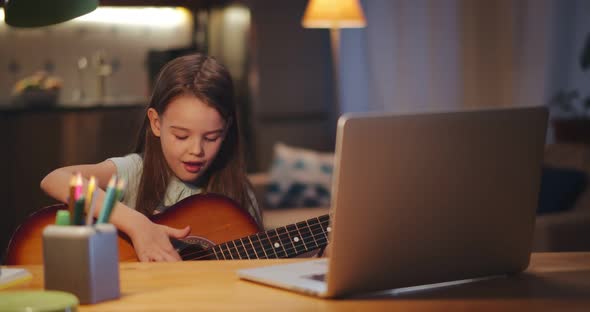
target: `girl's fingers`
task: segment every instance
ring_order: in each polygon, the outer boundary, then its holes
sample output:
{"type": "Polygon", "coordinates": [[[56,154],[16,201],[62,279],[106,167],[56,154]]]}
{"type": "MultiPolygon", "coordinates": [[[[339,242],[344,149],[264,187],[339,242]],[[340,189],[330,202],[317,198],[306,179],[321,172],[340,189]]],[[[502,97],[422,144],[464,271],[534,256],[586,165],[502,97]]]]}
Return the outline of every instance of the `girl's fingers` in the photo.
{"type": "Polygon", "coordinates": [[[176,255],[176,253],[171,254],[168,253],[164,254],[164,261],[170,262],[174,262],[179,261],[181,260],[177,253],[176,255]]]}
{"type": "Polygon", "coordinates": [[[168,236],[178,239],[181,239],[185,237],[189,234],[191,230],[190,226],[186,226],[186,227],[182,229],[178,229],[166,226],[164,226],[164,228],[168,236]]]}
{"type": "Polygon", "coordinates": [[[140,262],[149,262],[149,257],[144,254],[139,254],[138,257],[140,262]]]}

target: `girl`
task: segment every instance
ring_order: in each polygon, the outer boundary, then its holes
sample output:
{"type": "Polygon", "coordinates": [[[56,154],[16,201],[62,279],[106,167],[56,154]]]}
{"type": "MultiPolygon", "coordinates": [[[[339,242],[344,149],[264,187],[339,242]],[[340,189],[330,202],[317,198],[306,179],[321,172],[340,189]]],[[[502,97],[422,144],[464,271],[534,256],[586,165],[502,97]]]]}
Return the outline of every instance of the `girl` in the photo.
{"type": "MultiPolygon", "coordinates": [[[[80,172],[87,182],[89,177],[94,175],[100,183],[100,188],[105,190],[107,181],[114,173],[128,182],[127,191],[121,203],[117,203],[109,221],[130,237],[140,261],[175,261],[181,259],[170,243],[170,238],[184,238],[190,233],[190,227],[177,229],[153,223],[146,217],[159,212],[188,196],[206,191],[225,195],[233,199],[242,207],[261,225],[261,216],[245,173],[241,152],[235,104],[233,100],[233,84],[227,69],[212,57],[196,54],[177,58],[168,63],[161,71],[155,84],[153,92],[137,142],[135,153],[123,157],[111,158],[98,164],[63,167],[52,172],[43,179],[40,186],[47,194],[62,202],[66,202],[70,177],[76,172],[80,172]]],[[[105,193],[98,189],[96,207],[100,207],[105,193]]]]}

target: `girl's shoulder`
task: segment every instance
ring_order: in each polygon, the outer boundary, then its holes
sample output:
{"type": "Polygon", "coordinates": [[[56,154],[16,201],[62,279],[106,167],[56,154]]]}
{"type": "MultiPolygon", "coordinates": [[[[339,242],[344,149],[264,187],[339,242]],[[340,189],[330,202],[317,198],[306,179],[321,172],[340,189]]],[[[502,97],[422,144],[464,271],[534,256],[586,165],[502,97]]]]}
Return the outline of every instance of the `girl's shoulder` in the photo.
{"type": "Polygon", "coordinates": [[[142,164],[143,162],[141,155],[133,153],[122,157],[115,157],[107,159],[115,164],[117,176],[127,182],[127,189],[123,197],[123,202],[130,207],[135,207],[137,193],[143,168],[142,164]]]}
{"type": "Polygon", "coordinates": [[[137,166],[141,166],[142,165],[143,159],[141,155],[137,153],[132,153],[124,156],[118,157],[113,157],[106,159],[115,163],[115,164],[119,163],[133,166],[133,165],[137,166]]]}
{"type": "Polygon", "coordinates": [[[128,176],[128,177],[132,175],[137,174],[142,171],[143,160],[141,155],[136,153],[132,153],[122,157],[114,157],[106,159],[113,162],[117,168],[117,172],[119,175],[128,176]]]}

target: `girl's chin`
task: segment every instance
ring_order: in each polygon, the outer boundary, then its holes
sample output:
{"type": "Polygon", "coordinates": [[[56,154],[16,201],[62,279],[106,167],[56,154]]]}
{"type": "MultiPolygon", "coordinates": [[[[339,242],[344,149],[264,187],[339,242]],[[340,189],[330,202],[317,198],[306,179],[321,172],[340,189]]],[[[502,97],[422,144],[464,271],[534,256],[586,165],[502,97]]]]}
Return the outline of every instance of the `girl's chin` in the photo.
{"type": "Polygon", "coordinates": [[[176,176],[178,179],[186,183],[190,183],[193,184],[197,181],[200,176],[200,173],[191,173],[183,172],[183,174],[181,176],[177,175],[176,176]]]}
{"type": "Polygon", "coordinates": [[[199,171],[197,172],[191,172],[182,167],[178,168],[175,168],[178,170],[174,170],[174,173],[177,178],[185,183],[193,184],[197,184],[199,179],[202,177],[204,172],[206,171],[207,167],[201,167],[199,171]]]}

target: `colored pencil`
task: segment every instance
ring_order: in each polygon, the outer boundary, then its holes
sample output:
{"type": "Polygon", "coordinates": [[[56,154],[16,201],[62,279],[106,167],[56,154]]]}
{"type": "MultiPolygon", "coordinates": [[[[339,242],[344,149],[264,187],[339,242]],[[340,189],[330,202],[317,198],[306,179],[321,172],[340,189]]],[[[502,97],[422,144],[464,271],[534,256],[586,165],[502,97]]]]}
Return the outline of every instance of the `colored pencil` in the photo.
{"type": "Polygon", "coordinates": [[[70,179],[69,187],[68,208],[69,213],[70,217],[70,224],[73,224],[73,220],[75,205],[76,198],[75,197],[76,180],[76,176],[72,175],[70,179]]]}
{"type": "Polygon", "coordinates": [[[84,220],[83,216],[85,203],[85,197],[82,195],[76,200],[74,214],[74,221],[71,225],[82,225],[84,224],[84,220]]]}
{"type": "Polygon", "coordinates": [[[122,178],[118,180],[116,188],[116,199],[117,201],[121,201],[123,197],[125,191],[126,185],[126,181],[122,178]]]}
{"type": "Polygon", "coordinates": [[[56,214],[56,219],[55,224],[58,225],[66,226],[67,225],[71,225],[70,220],[70,215],[69,210],[58,210],[56,214]]]}
{"type": "Polygon", "coordinates": [[[117,181],[116,175],[113,175],[109,181],[105,195],[103,199],[103,204],[100,212],[99,217],[96,223],[99,224],[103,223],[107,223],[111,213],[112,208],[115,203],[116,197],[116,179],[117,181]]]}
{"type": "Polygon", "coordinates": [[[93,198],[94,192],[96,185],[96,179],[93,175],[91,177],[88,184],[86,192],[86,198],[84,210],[85,214],[89,213],[90,206],[93,198]]]}
{"type": "Polygon", "coordinates": [[[86,214],[86,225],[92,225],[94,211],[95,201],[96,177],[92,176],[91,177],[88,186],[86,194],[85,210],[86,214]]]}
{"type": "Polygon", "coordinates": [[[83,181],[81,173],[78,172],[76,175],[76,179],[75,196],[75,200],[78,200],[83,194],[83,181]]]}

